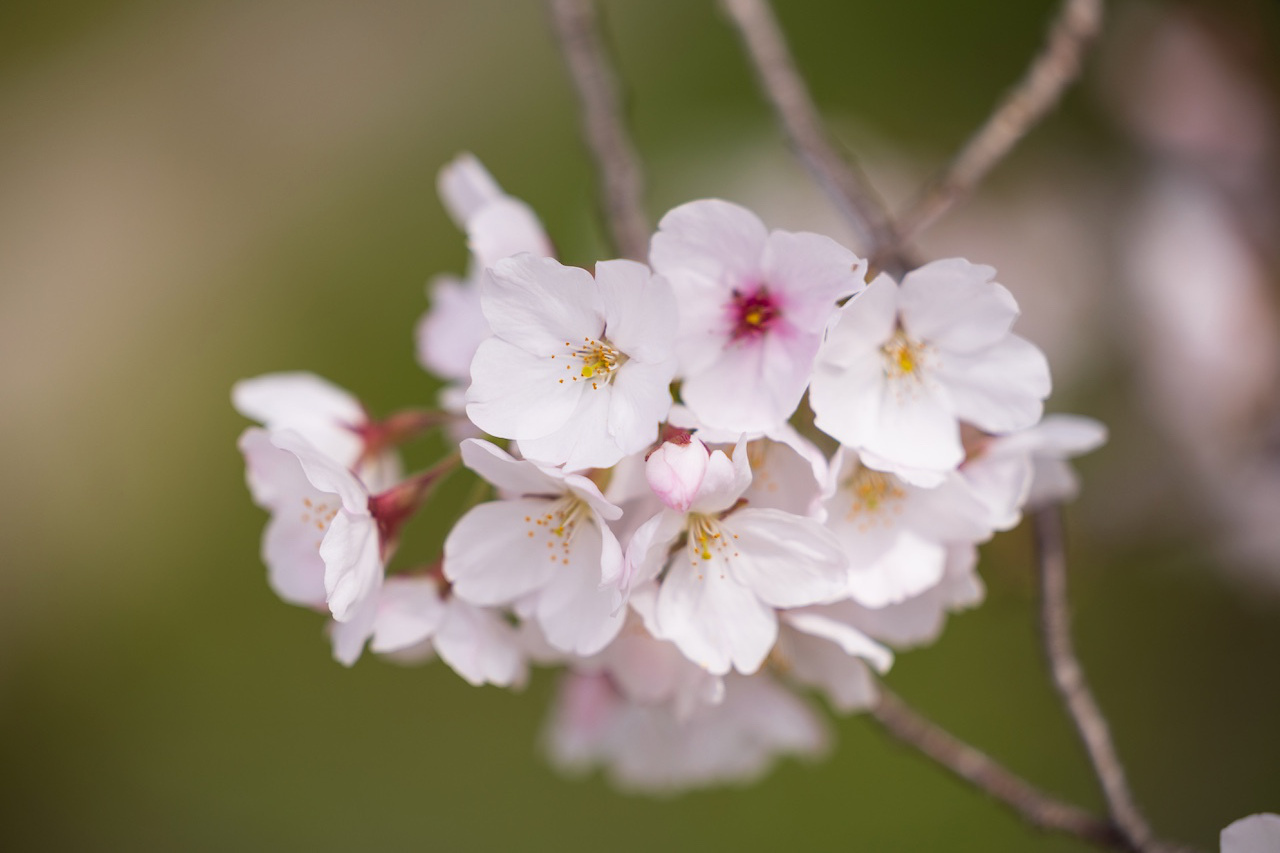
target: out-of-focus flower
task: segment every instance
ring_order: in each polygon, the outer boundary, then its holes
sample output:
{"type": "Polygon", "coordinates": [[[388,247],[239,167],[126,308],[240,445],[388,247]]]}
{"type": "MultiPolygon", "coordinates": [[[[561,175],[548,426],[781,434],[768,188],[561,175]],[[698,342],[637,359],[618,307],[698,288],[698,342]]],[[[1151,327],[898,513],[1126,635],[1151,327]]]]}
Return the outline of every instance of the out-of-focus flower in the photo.
{"type": "Polygon", "coordinates": [[[1222,830],[1220,837],[1221,853],[1275,853],[1280,850],[1280,815],[1268,813],[1261,813],[1237,820],[1222,830]]]}
{"type": "Polygon", "coordinates": [[[585,772],[599,766],[620,789],[648,793],[668,793],[720,784],[746,784],[758,778],[781,756],[817,757],[827,750],[828,734],[821,720],[807,704],[765,674],[749,677],[730,675],[725,680],[725,696],[719,704],[702,706],[684,719],[662,705],[646,705],[625,699],[606,675],[570,673],[563,679],[545,739],[550,760],[566,772],[585,772]]]}
{"type": "Polygon", "coordinates": [[[721,200],[700,200],[677,207],[664,216],[652,241],[650,258],[655,270],[669,278],[680,297],[679,349],[682,399],[704,425],[742,433],[758,432],[777,427],[792,416],[803,394],[824,330],[838,300],[860,291],[865,285],[866,262],[825,235],[771,231],[747,209],[721,200]]]}

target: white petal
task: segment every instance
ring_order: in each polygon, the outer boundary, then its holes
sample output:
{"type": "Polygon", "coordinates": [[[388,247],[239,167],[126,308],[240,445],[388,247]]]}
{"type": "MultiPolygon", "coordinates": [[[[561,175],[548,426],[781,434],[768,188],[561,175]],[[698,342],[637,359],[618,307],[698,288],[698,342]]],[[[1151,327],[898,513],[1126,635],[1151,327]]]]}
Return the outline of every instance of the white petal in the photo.
{"type": "Polygon", "coordinates": [[[527,204],[509,196],[504,196],[485,205],[466,221],[469,247],[474,257],[475,266],[481,269],[491,267],[500,260],[523,253],[549,257],[555,254],[538,218],[527,204]]]}
{"type": "Polygon", "coordinates": [[[740,440],[733,452],[732,459],[720,450],[713,451],[708,458],[707,468],[691,507],[691,511],[707,514],[719,513],[733,506],[750,485],[752,477],[745,438],[740,440]]]}
{"type": "Polygon", "coordinates": [[[481,310],[479,286],[442,275],[434,280],[429,287],[431,305],[419,322],[416,331],[417,352],[420,364],[429,371],[440,377],[456,381],[469,382],[471,364],[478,346],[492,334],[481,310]]]}
{"type": "Polygon", "coordinates": [[[934,471],[945,471],[955,469],[964,458],[958,423],[947,394],[927,380],[919,381],[906,378],[884,382],[873,433],[862,437],[861,446],[894,464],[934,471]]]}
{"type": "Polygon", "coordinates": [[[776,639],[777,625],[775,612],[759,600],[754,593],[734,580],[721,560],[715,558],[700,562],[696,568],[686,564],[688,550],[678,553],[658,592],[656,616],[660,636],[675,643],[692,662],[715,674],[724,674],[732,668],[746,674],[755,673],[766,658],[776,639]]]}
{"type": "Polygon", "coordinates": [[[1000,343],[970,355],[946,355],[937,368],[938,378],[945,386],[959,417],[988,432],[1009,432],[1031,426],[1039,419],[1043,410],[1042,400],[1049,395],[1051,387],[1048,364],[1042,352],[1028,341],[1015,335],[1010,335],[1000,343]]]}
{"type": "Polygon", "coordinates": [[[485,606],[507,604],[544,586],[562,558],[556,537],[551,533],[545,517],[553,502],[543,499],[519,499],[489,502],[472,508],[453,526],[444,543],[443,569],[456,595],[474,604],[485,606]]]}
{"type": "Polygon", "coordinates": [[[542,436],[522,437],[519,444],[520,452],[527,458],[548,465],[561,465],[566,470],[582,470],[590,468],[607,468],[617,463],[625,454],[608,430],[609,413],[615,393],[610,383],[591,387],[588,380],[578,384],[585,385],[575,409],[560,427],[542,436]]]}
{"type": "Polygon", "coordinates": [[[894,334],[898,313],[898,288],[895,282],[884,274],[874,280],[861,292],[839,309],[834,322],[828,331],[821,358],[822,362],[843,367],[862,360],[873,354],[878,356],[880,347],[894,334]]]}
{"type": "Polygon", "coordinates": [[[867,607],[876,608],[900,602],[937,585],[943,577],[947,551],[943,546],[904,532],[897,538],[889,551],[870,565],[852,563],[848,578],[848,592],[853,599],[867,607]]]}
{"type": "Polygon", "coordinates": [[[602,566],[602,553],[606,548],[614,553],[619,548],[615,537],[607,530],[590,523],[577,532],[567,563],[557,566],[549,581],[538,596],[536,616],[547,641],[555,648],[575,655],[588,656],[598,652],[617,636],[626,613],[618,608],[617,590],[613,588],[601,588],[602,566]]]}
{"type": "Polygon", "coordinates": [[[493,485],[512,496],[556,496],[566,492],[562,474],[553,470],[548,471],[529,461],[516,459],[499,447],[488,441],[479,439],[467,439],[460,444],[463,464],[493,485]]]}
{"type": "Polygon", "coordinates": [[[659,425],[666,417],[671,405],[670,384],[675,374],[676,363],[673,357],[664,361],[651,363],[631,361],[621,366],[611,384],[613,392],[608,413],[607,429],[617,446],[625,454],[636,453],[646,448],[658,438],[659,425]]]}
{"type": "Polygon", "coordinates": [[[622,581],[620,585],[624,592],[634,587],[656,578],[666,564],[670,546],[685,528],[685,515],[665,510],[640,525],[631,538],[626,550],[622,581]]]}
{"type": "Polygon", "coordinates": [[[437,653],[450,667],[473,686],[491,683],[500,686],[520,685],[526,677],[526,666],[515,629],[507,623],[499,612],[473,606],[452,597],[447,603],[445,616],[433,639],[437,653]]]}
{"type": "Polygon", "coordinates": [[[721,523],[723,535],[733,537],[724,544],[732,550],[727,558],[729,570],[739,583],[750,589],[763,601],[776,607],[796,607],[831,600],[844,590],[847,576],[847,560],[835,536],[814,521],[779,510],[746,508],[737,511],[721,523]]]}
{"type": "Polygon", "coordinates": [[[596,265],[596,281],[605,320],[605,335],[615,347],[632,358],[647,362],[664,361],[674,356],[674,346],[678,320],[676,297],[670,284],[664,277],[651,275],[649,268],[642,264],[625,260],[600,261],[596,265]]]}
{"type": "Polygon", "coordinates": [[[299,433],[324,454],[346,467],[354,466],[363,449],[363,442],[353,429],[366,423],[368,418],[360,402],[347,391],[320,377],[308,372],[280,372],[239,381],[232,388],[233,405],[243,416],[259,421],[270,430],[290,429],[299,433]]]}
{"type": "Polygon", "coordinates": [[[796,327],[814,333],[821,333],[835,312],[837,301],[865,289],[866,262],[829,237],[812,233],[775,230],[769,234],[762,254],[761,267],[764,282],[771,293],[781,300],[783,316],[796,327]]]}
{"type": "Polygon", "coordinates": [[[499,338],[488,338],[478,349],[471,368],[472,383],[467,393],[466,415],[478,426],[490,434],[506,438],[531,439],[543,437],[563,427],[575,413],[587,386],[575,374],[567,360],[533,355],[499,338]]]}
{"type": "Polygon", "coordinates": [[[564,266],[554,260],[526,253],[499,261],[491,267],[481,283],[481,303],[487,321],[496,336],[530,353],[541,356],[566,355],[578,347],[586,336],[598,340],[604,331],[604,323],[597,289],[590,273],[580,268],[564,266]]]}
{"type": "Polygon", "coordinates": [[[991,267],[972,264],[962,259],[954,258],[931,262],[907,274],[901,285],[900,310],[903,326],[911,336],[951,352],[968,353],[995,344],[1008,334],[1019,313],[1016,301],[1006,288],[992,281],[996,271],[991,267]]]}
{"type": "Polygon", "coordinates": [[[440,170],[437,179],[437,191],[449,215],[460,228],[465,227],[467,220],[485,205],[505,195],[498,184],[475,156],[469,153],[462,153],[440,170]]]}
{"type": "Polygon", "coordinates": [[[270,433],[271,444],[296,456],[308,481],[318,490],[337,495],[342,502],[344,509],[350,513],[367,515],[369,494],[363,485],[352,472],[321,452],[299,434],[289,429],[270,433]]]}
{"type": "Polygon", "coordinates": [[[283,601],[304,606],[323,607],[327,597],[324,583],[325,565],[319,554],[319,546],[323,538],[323,532],[315,530],[312,524],[300,522],[298,516],[286,510],[274,515],[268,523],[262,540],[262,558],[267,567],[270,586],[283,601]]]}
{"type": "Polygon", "coordinates": [[[826,640],[835,645],[847,655],[864,659],[874,666],[877,671],[883,674],[893,665],[893,655],[890,650],[872,640],[860,631],[841,620],[834,618],[820,608],[787,612],[782,615],[783,620],[793,628],[808,635],[826,640]]]}
{"type": "Polygon", "coordinates": [[[1221,853],[1275,853],[1280,850],[1280,815],[1268,813],[1261,813],[1237,820],[1222,830],[1220,839],[1221,853]]]}
{"type": "Polygon", "coordinates": [[[429,638],[439,627],[445,617],[445,606],[440,597],[438,586],[434,579],[425,577],[392,577],[385,580],[380,594],[371,647],[372,651],[380,653],[394,652],[410,648],[429,638]]]}
{"type": "Polygon", "coordinates": [[[380,551],[377,522],[370,515],[356,515],[343,510],[334,518],[320,547],[320,555],[325,564],[325,586],[330,609],[336,621],[343,622],[351,620],[358,609],[376,596],[383,579],[383,567],[380,551]]]}
{"type": "Polygon", "coordinates": [[[376,597],[372,597],[362,603],[346,622],[334,621],[328,625],[334,658],[345,666],[353,666],[359,658],[367,641],[373,632],[377,609],[376,597]]]}
{"type": "Polygon", "coordinates": [[[759,262],[768,234],[766,227],[754,214],[741,206],[717,199],[705,199],[687,203],[671,210],[660,219],[658,232],[652,237],[650,261],[654,269],[670,279],[677,292],[683,291],[682,278],[698,277],[725,285],[726,290],[759,276],[759,262]]]}

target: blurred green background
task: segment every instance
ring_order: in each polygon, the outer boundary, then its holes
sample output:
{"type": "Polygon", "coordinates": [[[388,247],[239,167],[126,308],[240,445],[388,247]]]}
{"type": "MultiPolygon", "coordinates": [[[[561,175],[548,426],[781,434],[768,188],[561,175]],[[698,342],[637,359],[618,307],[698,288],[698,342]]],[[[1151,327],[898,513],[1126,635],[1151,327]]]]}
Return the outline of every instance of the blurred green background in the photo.
{"type": "MultiPolygon", "coordinates": [[[[462,149],[477,153],[507,190],[534,205],[568,261],[587,265],[605,251],[570,92],[540,4],[330,0],[25,2],[0,5],[0,474],[0,850],[764,849],[1074,851],[1079,844],[1040,835],[855,718],[837,722],[833,754],[818,764],[785,762],[759,785],[663,799],[621,797],[597,778],[564,781],[545,765],[536,746],[555,675],[540,672],[523,694],[469,687],[443,665],[407,669],[369,658],[348,671],[331,660],[319,617],[275,600],[256,555],[264,516],[247,498],[228,389],[238,377],[308,368],[358,393],[376,414],[433,401],[436,386],[414,363],[412,335],[430,275],[464,267],[464,242],[435,199],[435,171],[462,149]]],[[[1106,303],[1075,329],[1053,407],[1105,418],[1115,440],[1083,464],[1086,494],[1070,513],[1076,639],[1141,803],[1161,833],[1215,850],[1218,829],[1249,812],[1280,811],[1280,567],[1231,568],[1175,448],[1154,429],[1106,303]]],[[[847,141],[863,143],[895,200],[945,159],[1027,64],[1055,4],[1012,0],[783,3],[782,17],[819,100],[847,141]]],[[[779,228],[822,223],[847,238],[781,145],[729,29],[709,1],[605,4],[652,183],[652,212],[707,194],[752,202],[779,228]]],[[[929,715],[1050,791],[1094,809],[1101,806],[1085,762],[1048,683],[1036,638],[1029,538],[1019,529],[984,549],[987,604],[952,619],[940,644],[901,655],[888,681],[929,715]]],[[[1086,175],[1106,200],[1120,198],[1144,166],[1106,108],[1105,82],[1096,74],[997,172],[982,198],[992,205],[1038,175],[1086,175]]],[[[406,558],[425,557],[453,516],[446,506],[411,529],[406,558]]],[[[1035,283],[1002,277],[1027,306],[1028,335],[1062,322],[1055,314],[1033,320],[1035,283]]],[[[1267,46],[1279,44],[1270,11],[1242,6],[1267,46]]],[[[970,257],[1007,269],[996,247],[970,257]]],[[[977,205],[950,217],[961,228],[977,205]]]]}

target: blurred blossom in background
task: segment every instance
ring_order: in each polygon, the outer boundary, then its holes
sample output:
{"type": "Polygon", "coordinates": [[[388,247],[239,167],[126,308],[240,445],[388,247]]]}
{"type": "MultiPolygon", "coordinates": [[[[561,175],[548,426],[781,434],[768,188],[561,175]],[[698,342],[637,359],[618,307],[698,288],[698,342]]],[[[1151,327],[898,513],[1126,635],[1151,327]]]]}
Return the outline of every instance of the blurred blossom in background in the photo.
{"type": "MultiPolygon", "coordinates": [[[[248,499],[234,439],[245,424],[228,405],[233,381],[273,370],[310,369],[357,393],[377,412],[433,401],[438,390],[415,365],[413,332],[431,275],[465,271],[464,242],[435,197],[435,171],[463,149],[476,152],[508,192],[531,202],[569,264],[603,255],[591,169],[580,145],[570,92],[540,4],[268,1],[247,3],[113,1],[0,8],[0,428],[0,726],[0,848],[11,850],[439,849],[763,846],[889,850],[1082,850],[1075,842],[1040,835],[854,718],[837,721],[831,757],[815,765],[788,763],[756,785],[662,800],[623,796],[596,779],[564,780],[534,750],[553,679],[536,674],[525,695],[473,690],[445,667],[402,668],[372,659],[349,671],[334,663],[316,617],[277,602],[256,554],[263,518],[248,499]]],[[[1024,310],[1018,330],[1047,350],[1057,383],[1050,407],[1107,421],[1113,442],[1081,465],[1085,490],[1069,513],[1076,638],[1141,803],[1162,835],[1214,846],[1219,829],[1242,815],[1280,807],[1280,411],[1280,174],[1277,148],[1280,12],[1258,2],[1116,4],[1084,81],[969,201],[922,238],[927,257],[963,256],[995,267],[1024,310]]],[[[953,152],[1040,47],[1052,2],[779,4],[781,17],[821,106],[896,207],[953,152]]],[[[822,231],[859,248],[783,146],[731,33],[712,3],[604,3],[649,177],[652,213],[697,197],[723,197],[756,209],[771,227],[822,231]]],[[[940,722],[1052,792],[1096,808],[1092,780],[1039,662],[1029,537],[1020,531],[983,549],[987,604],[951,619],[938,645],[901,655],[888,682],[940,722]]],[[[427,559],[439,548],[444,522],[422,517],[406,539],[409,558],[427,559]]],[[[417,447],[408,461],[422,465],[440,448],[417,447]]]]}

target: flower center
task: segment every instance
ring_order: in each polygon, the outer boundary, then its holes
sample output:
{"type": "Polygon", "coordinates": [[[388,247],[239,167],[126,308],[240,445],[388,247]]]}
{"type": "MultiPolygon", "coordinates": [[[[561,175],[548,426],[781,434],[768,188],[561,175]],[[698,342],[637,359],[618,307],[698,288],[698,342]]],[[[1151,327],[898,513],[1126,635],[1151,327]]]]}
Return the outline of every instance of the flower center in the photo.
{"type": "Polygon", "coordinates": [[[590,517],[590,511],[585,501],[571,494],[549,502],[544,512],[538,515],[525,516],[527,535],[530,539],[544,539],[549,561],[567,565],[570,559],[572,544],[579,526],[590,517]]]}
{"type": "Polygon", "coordinates": [[[881,348],[884,359],[886,373],[891,378],[910,378],[920,379],[922,369],[927,366],[930,348],[925,344],[909,337],[902,329],[897,329],[889,340],[881,348]]]}
{"type": "Polygon", "coordinates": [[[847,519],[851,521],[863,520],[893,506],[895,511],[900,511],[900,507],[894,505],[907,495],[893,475],[860,466],[845,482],[844,486],[852,499],[847,519]]]}
{"type": "Polygon", "coordinates": [[[586,336],[579,345],[566,341],[565,346],[571,348],[569,363],[565,366],[571,373],[569,378],[575,382],[582,380],[589,381],[593,389],[598,389],[601,383],[607,384],[615,373],[629,358],[605,339],[597,340],[586,336]],[[574,371],[577,361],[581,364],[580,370],[574,371]]]}
{"type": "Polygon", "coordinates": [[[764,286],[748,293],[737,290],[732,291],[732,300],[730,306],[730,315],[732,322],[731,340],[755,339],[765,333],[781,315],[781,308],[764,286]]]}

